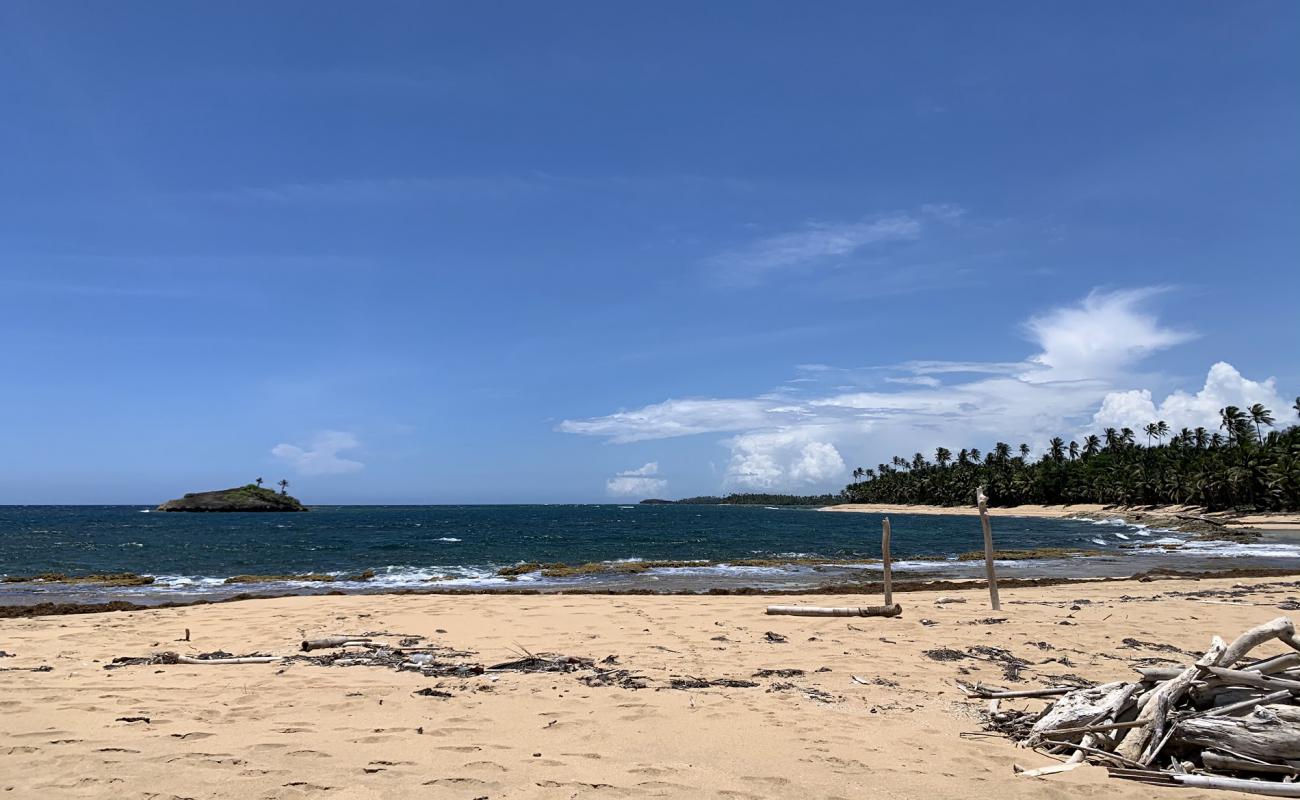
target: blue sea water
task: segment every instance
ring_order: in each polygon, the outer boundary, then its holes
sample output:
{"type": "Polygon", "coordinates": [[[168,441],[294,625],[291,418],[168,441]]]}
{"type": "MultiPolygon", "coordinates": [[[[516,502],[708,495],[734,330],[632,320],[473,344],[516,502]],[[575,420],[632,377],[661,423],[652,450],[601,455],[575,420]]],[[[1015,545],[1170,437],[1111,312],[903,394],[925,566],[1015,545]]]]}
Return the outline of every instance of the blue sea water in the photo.
{"type": "MultiPolygon", "coordinates": [[[[304,514],[210,514],[158,513],[136,506],[0,506],[0,577],[50,572],[77,574],[128,572],[157,576],[155,586],[113,590],[0,583],[0,602],[31,600],[31,594],[189,595],[246,592],[249,586],[226,586],[225,577],[241,574],[280,575],[314,572],[350,575],[373,569],[377,577],[368,583],[288,584],[281,588],[367,590],[430,586],[528,588],[574,585],[701,590],[714,587],[745,585],[797,588],[846,579],[869,580],[879,576],[877,566],[728,567],[724,564],[659,570],[638,575],[548,579],[533,574],[509,582],[495,574],[500,567],[528,561],[576,563],[627,560],[696,560],[707,562],[760,558],[867,560],[880,558],[880,517],[873,514],[822,513],[813,509],[742,506],[499,505],[495,506],[319,506],[304,514]]],[[[1025,518],[999,514],[994,522],[997,549],[1076,548],[1106,551],[1112,558],[1006,563],[1016,574],[1135,571],[1157,559],[1235,556],[1259,565],[1300,558],[1300,546],[1277,544],[1208,546],[1168,532],[1150,531],[1115,520],[1084,521],[1025,518]],[[1136,544],[1183,545],[1175,551],[1132,548],[1136,544]]],[[[966,562],[908,561],[917,557],[951,557],[983,547],[979,520],[969,516],[891,515],[896,568],[931,575],[960,575],[976,566],[966,562]]]]}

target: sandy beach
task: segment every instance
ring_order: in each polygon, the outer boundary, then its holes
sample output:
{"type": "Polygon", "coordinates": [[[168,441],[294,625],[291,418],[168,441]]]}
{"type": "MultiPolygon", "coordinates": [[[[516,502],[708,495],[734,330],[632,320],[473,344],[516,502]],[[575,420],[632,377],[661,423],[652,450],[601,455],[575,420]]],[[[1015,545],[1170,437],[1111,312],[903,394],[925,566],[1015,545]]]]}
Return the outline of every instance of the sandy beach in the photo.
{"type": "MultiPolygon", "coordinates": [[[[1086,517],[1095,519],[1120,518],[1133,522],[1149,522],[1177,526],[1195,522],[1195,518],[1232,530],[1287,531],[1300,531],[1300,514],[1287,512],[1268,513],[1210,512],[1195,506],[1160,506],[1120,507],[1097,504],[1045,505],[1027,504],[1011,507],[990,509],[991,515],[1045,518],[1069,518],[1086,517]]],[[[873,513],[878,514],[944,515],[975,516],[979,511],[973,506],[944,506],[889,504],[840,504],[820,509],[829,512],[873,513]]]]}
{"type": "MultiPolygon", "coordinates": [[[[1039,780],[1015,777],[1012,765],[1043,766],[1050,760],[998,738],[962,738],[980,728],[979,703],[965,699],[954,683],[957,678],[1019,688],[1054,684],[1070,674],[1101,682],[1128,676],[1136,659],[1174,658],[1161,644],[1198,654],[1214,632],[1228,637],[1282,613],[1300,597],[1300,580],[1291,578],[1128,581],[1003,589],[1003,611],[991,613],[984,590],[943,591],[966,602],[936,605],[937,592],[901,594],[902,618],[765,617],[766,597],[652,596],[361,596],[298,597],[179,608],[0,621],[0,711],[0,790],[15,798],[515,798],[714,797],[724,798],[1151,797],[1150,787],[1110,780],[1096,767],[1039,780]],[[295,654],[303,637],[375,632],[415,637],[463,652],[462,661],[489,664],[516,658],[523,650],[605,659],[640,676],[646,689],[585,685],[586,670],[564,674],[505,672],[460,678],[432,677],[375,666],[320,666],[300,662],[236,665],[145,664],[105,670],[112,659],[167,651],[295,654]],[[1019,683],[1006,681],[1001,666],[973,647],[1000,647],[1029,662],[1019,683]],[[669,688],[674,678],[753,680],[753,687],[669,688]],[[976,657],[940,662],[924,654],[939,647],[960,650],[976,657]],[[415,694],[430,687],[448,697],[415,694]],[[802,670],[784,676],[759,670],[802,670]]],[[[816,597],[817,605],[859,605],[860,596],[816,597]]],[[[1180,798],[1213,797],[1214,793],[1182,791],[1180,798]]]]}

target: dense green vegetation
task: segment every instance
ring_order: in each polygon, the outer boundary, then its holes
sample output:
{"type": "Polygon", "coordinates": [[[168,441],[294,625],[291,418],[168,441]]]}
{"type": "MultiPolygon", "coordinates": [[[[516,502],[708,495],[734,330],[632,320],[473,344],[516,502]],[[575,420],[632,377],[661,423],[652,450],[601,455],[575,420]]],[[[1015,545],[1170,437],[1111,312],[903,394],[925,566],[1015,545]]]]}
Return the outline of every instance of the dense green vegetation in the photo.
{"type": "Polygon", "coordinates": [[[762,505],[771,506],[788,505],[823,506],[845,501],[834,495],[804,495],[749,493],[733,493],[724,497],[716,496],[700,496],[674,500],[652,499],[642,500],[641,504],[728,505],[762,505]]]}
{"type": "MultiPolygon", "coordinates": [[[[1258,404],[1245,410],[1230,405],[1220,411],[1221,427],[1213,432],[1201,427],[1173,432],[1163,420],[1144,426],[1141,436],[1129,428],[1107,429],[1100,435],[1089,435],[1080,442],[1053,438],[1041,459],[1031,461],[1029,445],[1000,443],[983,456],[979,450],[936,448],[932,462],[919,452],[911,458],[898,457],[873,469],[854,469],[855,482],[843,489],[841,502],[951,505],[971,505],[976,486],[985,485],[992,505],[1095,503],[1130,505],[1183,504],[1203,506],[1211,510],[1235,509],[1300,510],[1300,426],[1273,431],[1276,421],[1270,410],[1258,404]]],[[[1300,415],[1300,396],[1293,409],[1300,415]]]]}

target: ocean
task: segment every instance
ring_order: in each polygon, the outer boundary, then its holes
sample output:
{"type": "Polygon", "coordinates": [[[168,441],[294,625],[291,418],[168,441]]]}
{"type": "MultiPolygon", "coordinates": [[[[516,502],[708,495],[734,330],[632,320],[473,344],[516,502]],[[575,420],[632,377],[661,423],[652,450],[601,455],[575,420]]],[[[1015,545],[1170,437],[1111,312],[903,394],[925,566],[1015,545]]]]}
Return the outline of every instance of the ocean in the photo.
{"type": "MultiPolygon", "coordinates": [[[[737,506],[629,505],[496,505],[492,506],[319,506],[304,514],[207,514],[159,513],[137,506],[0,506],[0,578],[53,572],[77,575],[129,572],[156,577],[153,585],[136,587],[0,582],[0,604],[113,599],[158,602],[258,592],[389,591],[397,589],[477,588],[550,590],[572,588],[702,591],[721,588],[801,589],[879,579],[880,515],[825,513],[810,508],[737,506]],[[549,578],[535,572],[510,578],[497,575],[498,569],[524,562],[580,564],[640,560],[692,561],[700,563],[633,573],[603,573],[549,578]],[[260,584],[228,584],[230,576],[328,574],[344,577],[372,570],[369,581],[278,581],[260,584]],[[726,562],[753,559],[795,562],[745,566],[726,562]]],[[[1102,557],[1064,557],[1000,562],[999,570],[1008,577],[1126,575],[1159,566],[1193,570],[1300,566],[1300,544],[1276,539],[1247,544],[1195,541],[1188,535],[1130,525],[1114,518],[1085,521],[1018,517],[995,511],[994,532],[997,550],[1075,548],[1102,552],[1102,557]]],[[[982,535],[977,517],[892,515],[893,557],[900,578],[977,577],[983,562],[957,561],[957,555],[982,549],[982,535]]]]}

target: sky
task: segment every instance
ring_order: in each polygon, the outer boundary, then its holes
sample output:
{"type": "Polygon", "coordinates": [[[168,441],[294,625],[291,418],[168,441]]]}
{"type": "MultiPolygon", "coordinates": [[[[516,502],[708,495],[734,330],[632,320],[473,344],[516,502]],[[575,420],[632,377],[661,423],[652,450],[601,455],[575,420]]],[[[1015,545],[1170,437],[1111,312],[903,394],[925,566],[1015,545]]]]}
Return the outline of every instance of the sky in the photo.
{"type": "Polygon", "coordinates": [[[189,491],[285,478],[306,503],[612,502],[735,491],[835,492],[854,469],[912,453],[1076,437],[1108,425],[1215,425],[1219,406],[1264,401],[1284,421],[1300,388],[1300,5],[1293,2],[962,2],[362,3],[8,2],[0,3],[0,503],[156,503],[189,491]]]}

